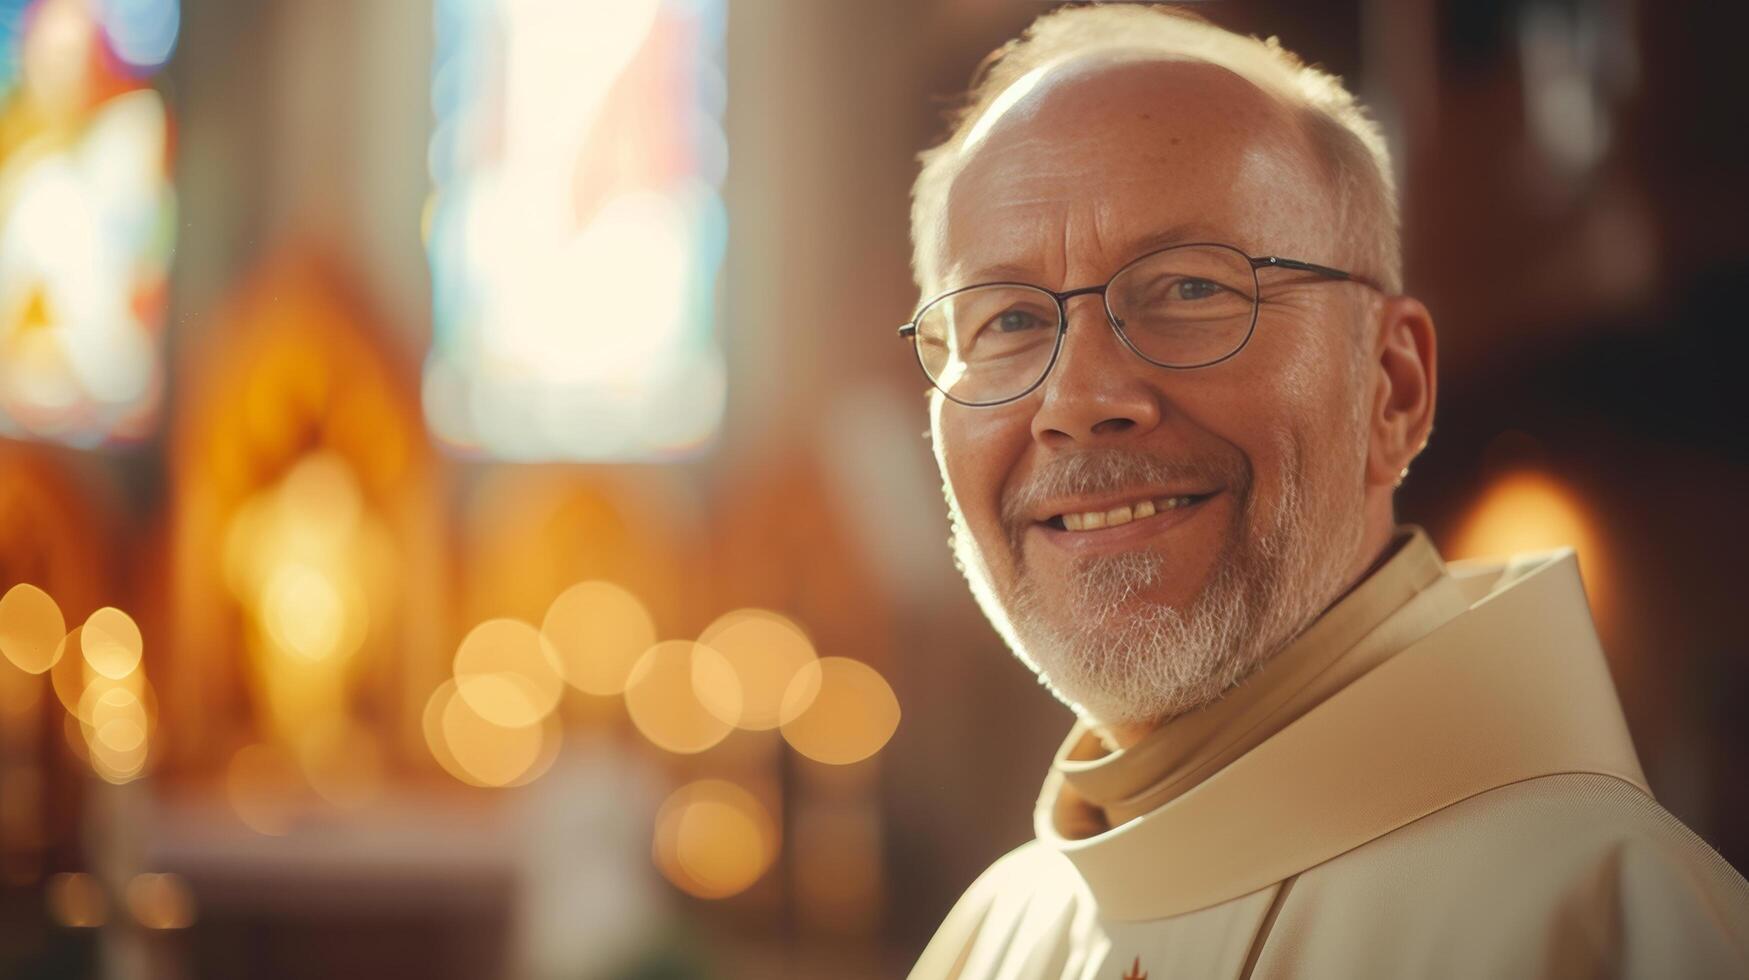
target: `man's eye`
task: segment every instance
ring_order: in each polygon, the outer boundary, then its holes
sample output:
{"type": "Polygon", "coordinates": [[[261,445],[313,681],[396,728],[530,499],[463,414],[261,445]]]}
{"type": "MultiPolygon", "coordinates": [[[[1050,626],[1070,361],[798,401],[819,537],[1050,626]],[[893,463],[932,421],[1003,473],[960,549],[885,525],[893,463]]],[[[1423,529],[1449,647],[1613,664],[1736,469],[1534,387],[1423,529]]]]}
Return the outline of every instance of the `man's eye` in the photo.
{"type": "Polygon", "coordinates": [[[1044,321],[1038,316],[1029,311],[1016,309],[1005,311],[997,315],[992,324],[998,330],[1005,333],[1009,333],[1035,329],[1045,326],[1044,321]]]}
{"type": "Polygon", "coordinates": [[[1171,290],[1173,298],[1181,300],[1198,300],[1207,299],[1217,295],[1223,291],[1223,287],[1216,283],[1206,279],[1186,278],[1178,281],[1171,290]]]}

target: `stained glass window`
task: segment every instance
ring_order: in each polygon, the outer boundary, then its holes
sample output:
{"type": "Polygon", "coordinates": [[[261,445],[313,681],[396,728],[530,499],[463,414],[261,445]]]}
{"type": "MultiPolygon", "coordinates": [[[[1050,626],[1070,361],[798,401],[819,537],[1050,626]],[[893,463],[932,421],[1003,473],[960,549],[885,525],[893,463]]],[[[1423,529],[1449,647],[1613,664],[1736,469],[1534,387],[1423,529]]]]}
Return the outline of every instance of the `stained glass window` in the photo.
{"type": "Polygon", "coordinates": [[[719,189],[727,159],[721,124],[724,89],[721,61],[724,0],[621,0],[599,4],[560,0],[437,0],[432,99],[436,119],[429,155],[434,191],[427,210],[425,233],[434,286],[435,337],[426,368],[424,405],[431,428],[451,447],[489,457],[522,460],[660,459],[684,454],[706,444],[718,427],[724,399],[724,368],[715,336],[714,295],[726,230],[719,189]]]}
{"type": "Polygon", "coordinates": [[[168,176],[170,114],[151,81],[173,52],[180,24],[177,0],[0,0],[0,436],[54,440],[82,446],[143,437],[153,421],[162,386],[161,336],[165,311],[166,279],[175,230],[174,199],[168,176]]]}

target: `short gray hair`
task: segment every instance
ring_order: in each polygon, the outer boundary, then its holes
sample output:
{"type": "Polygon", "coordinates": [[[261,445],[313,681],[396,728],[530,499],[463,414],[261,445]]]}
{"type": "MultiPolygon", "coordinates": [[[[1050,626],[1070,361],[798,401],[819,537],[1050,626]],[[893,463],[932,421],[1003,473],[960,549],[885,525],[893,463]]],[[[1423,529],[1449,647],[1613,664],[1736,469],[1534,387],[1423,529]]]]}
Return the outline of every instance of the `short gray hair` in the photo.
{"type": "Polygon", "coordinates": [[[973,76],[963,104],[949,116],[951,131],[944,141],[918,155],[922,167],[913,187],[911,215],[914,278],[925,296],[939,291],[942,284],[933,279],[938,273],[948,191],[986,117],[1000,111],[1011,88],[1065,62],[1090,55],[1109,54],[1132,58],[1203,62],[1227,69],[1298,111],[1315,152],[1322,158],[1340,219],[1339,234],[1347,240],[1360,273],[1374,277],[1391,293],[1403,290],[1398,200],[1389,152],[1381,129],[1338,77],[1307,64],[1272,37],[1265,40],[1233,33],[1176,7],[1129,4],[1067,7],[1040,16],[1024,33],[987,56],[973,76]]]}

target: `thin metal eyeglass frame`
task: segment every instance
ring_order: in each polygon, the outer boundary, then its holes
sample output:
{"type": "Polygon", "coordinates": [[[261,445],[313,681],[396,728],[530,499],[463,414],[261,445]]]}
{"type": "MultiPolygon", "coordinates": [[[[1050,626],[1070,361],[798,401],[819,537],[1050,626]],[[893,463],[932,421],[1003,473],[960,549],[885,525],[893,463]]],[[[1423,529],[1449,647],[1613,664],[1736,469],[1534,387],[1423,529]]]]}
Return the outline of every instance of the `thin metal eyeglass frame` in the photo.
{"type": "Polygon", "coordinates": [[[1255,331],[1261,305],[1259,269],[1278,268],[1310,273],[1334,282],[1353,282],[1381,292],[1386,292],[1383,286],[1371,278],[1320,264],[1277,256],[1253,257],[1235,246],[1212,242],[1189,242],[1170,246],[1145,253],[1124,264],[1103,284],[1056,291],[1031,283],[1008,281],[976,283],[945,292],[921,305],[912,320],[898,328],[898,336],[911,340],[919,366],[932,386],[950,400],[969,407],[995,407],[1025,398],[1040,386],[1049,375],[1059,356],[1069,322],[1066,306],[1067,300],[1084,295],[1099,295],[1108,324],[1127,348],[1149,364],[1170,370],[1193,370],[1215,365],[1234,357],[1246,347],[1255,331]],[[1243,338],[1230,352],[1205,362],[1191,365],[1164,364],[1143,354],[1125,332],[1109,301],[1109,289],[1112,283],[1134,266],[1165,253],[1189,248],[1218,248],[1241,257],[1249,264],[1253,280],[1252,313],[1243,338]],[[953,296],[977,289],[1002,286],[1027,288],[1051,296],[1055,302],[1059,317],[1053,349],[1049,361],[1036,379],[1018,394],[994,401],[978,402],[957,398],[940,385],[928,372],[917,337],[919,320],[935,305],[953,296]]]}

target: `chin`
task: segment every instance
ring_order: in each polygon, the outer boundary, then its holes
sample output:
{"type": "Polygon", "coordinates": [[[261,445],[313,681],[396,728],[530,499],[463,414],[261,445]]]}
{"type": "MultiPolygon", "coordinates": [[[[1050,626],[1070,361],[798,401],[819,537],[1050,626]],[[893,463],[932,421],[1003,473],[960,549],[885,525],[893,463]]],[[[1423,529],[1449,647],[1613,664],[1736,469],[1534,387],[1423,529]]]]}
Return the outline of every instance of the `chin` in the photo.
{"type": "MultiPolygon", "coordinates": [[[[1282,562],[1222,561],[1193,585],[1170,573],[1166,556],[1142,550],[1078,562],[1068,580],[1021,575],[998,608],[1011,648],[1056,696],[1090,724],[1109,726],[1154,723],[1198,709],[1218,699],[1263,663],[1293,634],[1303,618],[1282,562]]],[[[996,593],[987,587],[981,591],[994,602],[996,593]]]]}

